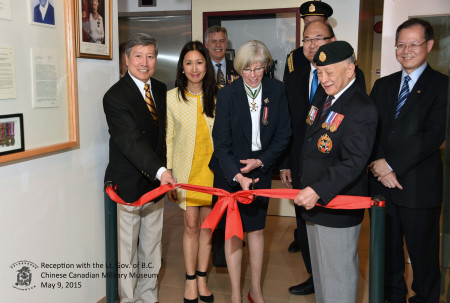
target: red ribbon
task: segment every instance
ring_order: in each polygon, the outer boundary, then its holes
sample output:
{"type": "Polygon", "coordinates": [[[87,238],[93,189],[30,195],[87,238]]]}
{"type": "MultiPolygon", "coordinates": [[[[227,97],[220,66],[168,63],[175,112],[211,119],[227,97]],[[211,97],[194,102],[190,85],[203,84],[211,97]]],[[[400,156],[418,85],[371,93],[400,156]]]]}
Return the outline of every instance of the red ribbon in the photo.
{"type": "MultiPolygon", "coordinates": [[[[133,203],[127,203],[119,197],[112,186],[107,186],[105,190],[111,199],[117,203],[130,206],[141,206],[151,201],[173,189],[178,188],[205,193],[218,196],[218,200],[208,216],[201,226],[203,228],[212,228],[212,233],[227,209],[227,214],[225,236],[225,241],[235,235],[243,240],[243,232],[241,219],[237,203],[237,201],[243,204],[250,204],[253,200],[255,196],[262,196],[272,198],[294,199],[301,190],[295,189],[268,189],[246,190],[230,193],[222,189],[196,185],[182,184],[171,185],[166,184],[146,193],[133,203]]],[[[318,204],[315,205],[333,209],[361,209],[370,208],[373,203],[370,197],[338,195],[325,206],[318,204]]],[[[378,206],[384,206],[384,202],[380,201],[378,206]]]]}

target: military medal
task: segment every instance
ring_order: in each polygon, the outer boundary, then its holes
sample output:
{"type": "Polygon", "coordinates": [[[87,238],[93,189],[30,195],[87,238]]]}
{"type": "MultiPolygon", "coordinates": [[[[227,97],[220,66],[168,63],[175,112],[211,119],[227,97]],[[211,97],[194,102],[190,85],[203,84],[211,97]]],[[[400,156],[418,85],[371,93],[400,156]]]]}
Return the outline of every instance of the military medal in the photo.
{"type": "Polygon", "coordinates": [[[329,130],[334,121],[334,120],[338,114],[331,110],[327,117],[325,121],[322,125],[322,128],[329,130]]]}
{"type": "Polygon", "coordinates": [[[262,121],[263,125],[267,125],[268,123],[268,114],[269,110],[267,106],[264,106],[263,114],[263,118],[262,121]]]}
{"type": "Polygon", "coordinates": [[[338,114],[337,113],[337,117],[334,120],[330,128],[331,133],[332,132],[335,132],[341,123],[344,117],[344,115],[338,114]]]}
{"type": "Polygon", "coordinates": [[[11,123],[6,123],[6,146],[10,146],[10,127],[11,123]]]}
{"type": "Polygon", "coordinates": [[[3,146],[5,145],[5,125],[4,123],[0,125],[1,132],[0,133],[0,145],[3,146]]]}
{"type": "Polygon", "coordinates": [[[15,144],[15,137],[14,139],[15,135],[14,130],[15,122],[12,122],[11,125],[11,139],[10,137],[11,146],[14,146],[15,144]]]}
{"type": "Polygon", "coordinates": [[[317,144],[318,150],[323,153],[329,153],[332,149],[332,141],[330,137],[326,133],[320,137],[317,144]]]}
{"type": "Polygon", "coordinates": [[[239,76],[235,75],[227,75],[227,83],[229,84],[233,82],[235,80],[239,78],[239,76]]]}
{"type": "Polygon", "coordinates": [[[318,112],[318,108],[314,106],[311,106],[309,113],[306,119],[306,123],[311,126],[313,123],[316,117],[318,112]]]}
{"type": "Polygon", "coordinates": [[[262,88],[262,87],[261,83],[254,93],[249,86],[247,86],[244,82],[244,87],[247,94],[252,100],[252,101],[249,106],[251,112],[254,112],[258,110],[260,105],[256,104],[255,100],[259,94],[262,88]]]}

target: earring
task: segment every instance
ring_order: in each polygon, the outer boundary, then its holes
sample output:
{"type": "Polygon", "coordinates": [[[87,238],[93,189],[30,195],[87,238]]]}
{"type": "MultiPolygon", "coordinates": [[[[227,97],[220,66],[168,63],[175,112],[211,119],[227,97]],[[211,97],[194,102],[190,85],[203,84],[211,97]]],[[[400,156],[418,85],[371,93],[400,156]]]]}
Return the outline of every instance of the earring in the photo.
{"type": "Polygon", "coordinates": [[[182,73],[184,74],[185,73],[183,69],[182,73]]]}

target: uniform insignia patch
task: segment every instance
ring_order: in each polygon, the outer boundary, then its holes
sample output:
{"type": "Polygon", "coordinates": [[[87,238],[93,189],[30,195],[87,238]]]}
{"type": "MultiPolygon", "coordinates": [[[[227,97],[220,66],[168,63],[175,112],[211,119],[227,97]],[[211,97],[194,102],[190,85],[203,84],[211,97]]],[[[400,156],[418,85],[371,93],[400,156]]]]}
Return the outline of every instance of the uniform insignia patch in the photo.
{"type": "Polygon", "coordinates": [[[319,139],[317,144],[318,148],[319,151],[323,153],[328,153],[332,150],[333,144],[331,138],[327,135],[329,134],[323,134],[319,139]]]}
{"type": "Polygon", "coordinates": [[[319,60],[322,62],[324,62],[325,61],[327,57],[325,53],[323,52],[321,52],[319,56],[319,60]]]}

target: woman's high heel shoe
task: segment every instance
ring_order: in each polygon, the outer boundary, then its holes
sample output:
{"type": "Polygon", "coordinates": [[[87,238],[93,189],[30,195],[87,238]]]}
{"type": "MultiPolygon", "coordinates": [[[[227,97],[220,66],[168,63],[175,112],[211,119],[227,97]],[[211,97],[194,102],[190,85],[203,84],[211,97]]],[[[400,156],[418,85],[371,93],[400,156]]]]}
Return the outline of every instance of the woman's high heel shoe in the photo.
{"type": "Polygon", "coordinates": [[[251,296],[250,289],[249,290],[248,295],[248,299],[250,303],[254,303],[254,301],[251,296]]]}
{"type": "MultiPolygon", "coordinates": [[[[214,301],[214,296],[211,292],[211,295],[205,296],[203,296],[199,293],[200,300],[207,303],[213,303],[214,301]]],[[[197,270],[196,273],[197,276],[200,277],[207,277],[207,272],[201,272],[197,270]]]]}
{"type": "MultiPolygon", "coordinates": [[[[198,298],[192,299],[188,299],[184,298],[184,303],[198,303],[198,298]]],[[[186,272],[185,277],[185,279],[188,280],[194,280],[196,279],[196,275],[188,275],[186,272]]]]}

